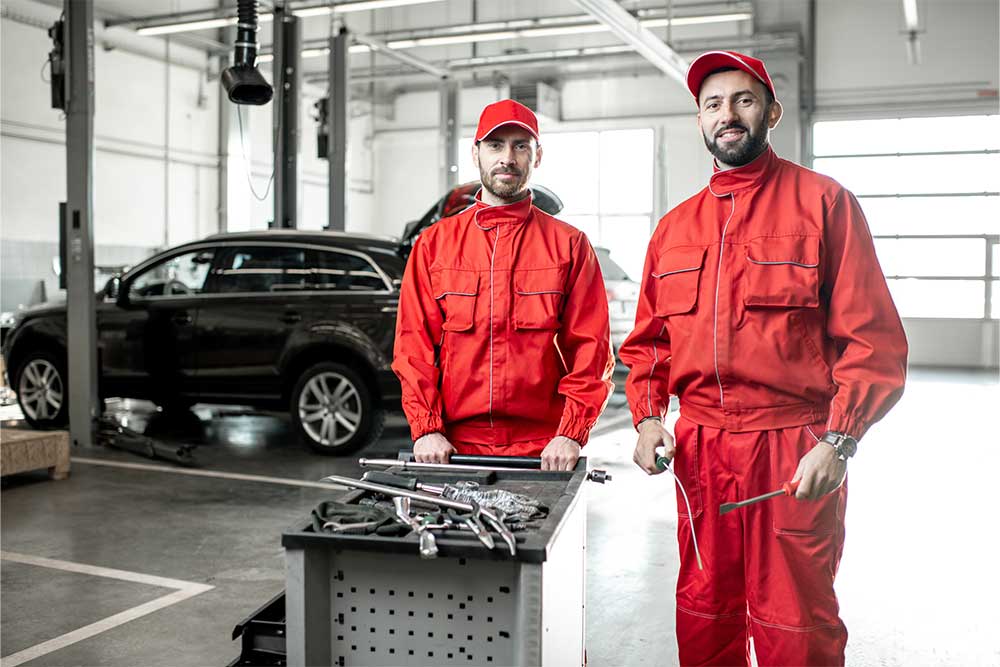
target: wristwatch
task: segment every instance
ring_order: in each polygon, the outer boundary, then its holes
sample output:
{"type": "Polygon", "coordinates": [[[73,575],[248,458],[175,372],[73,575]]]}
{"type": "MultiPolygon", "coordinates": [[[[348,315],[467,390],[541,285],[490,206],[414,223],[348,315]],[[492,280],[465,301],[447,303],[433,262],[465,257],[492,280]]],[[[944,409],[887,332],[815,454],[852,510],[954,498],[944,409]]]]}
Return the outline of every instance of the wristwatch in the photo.
{"type": "Polygon", "coordinates": [[[846,433],[831,431],[827,431],[821,439],[821,442],[825,442],[833,447],[839,460],[845,461],[849,458],[854,456],[857,451],[858,442],[854,437],[846,433]]]}

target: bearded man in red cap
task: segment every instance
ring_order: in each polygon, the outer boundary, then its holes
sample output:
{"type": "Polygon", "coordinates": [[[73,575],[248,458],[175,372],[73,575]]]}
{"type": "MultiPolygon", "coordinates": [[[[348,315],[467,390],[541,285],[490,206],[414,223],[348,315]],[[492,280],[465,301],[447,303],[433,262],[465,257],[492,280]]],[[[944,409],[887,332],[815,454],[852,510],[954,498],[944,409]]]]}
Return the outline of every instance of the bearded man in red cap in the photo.
{"type": "Polygon", "coordinates": [[[649,474],[658,474],[655,449],[662,447],[687,492],[690,510],[678,492],[680,564],[676,596],[679,654],[682,665],[749,665],[751,642],[759,665],[843,665],[847,635],[833,587],[843,547],[847,463],[865,432],[897,402],[904,387],[907,343],[876,256],[865,218],[854,196],[831,179],[777,157],[768,143],[783,111],[762,61],[735,52],[704,53],[691,64],[686,83],[698,102],[698,125],[716,164],[707,188],[669,212],[660,222],[649,244],[634,330],[619,352],[631,371],[625,388],[639,436],[633,460],[649,474]],[[786,481],[798,485],[793,497],[777,497],[720,515],[720,505],[779,490],[786,481]],[[672,438],[662,425],[671,393],[680,399],[680,414],[672,438]],[[695,543],[700,549],[704,570],[697,568],[695,543]]]}
{"type": "Polygon", "coordinates": [[[571,470],[609,396],[613,366],[607,298],[597,258],[584,233],[534,207],[528,183],[542,156],[536,117],[528,108],[510,99],[488,105],[482,112],[471,155],[480,172],[482,187],[474,204],[460,214],[441,220],[418,238],[407,264],[400,294],[393,367],[402,384],[402,402],[411,430],[416,461],[445,463],[453,453],[494,455],[541,456],[543,470],[571,470]]]}

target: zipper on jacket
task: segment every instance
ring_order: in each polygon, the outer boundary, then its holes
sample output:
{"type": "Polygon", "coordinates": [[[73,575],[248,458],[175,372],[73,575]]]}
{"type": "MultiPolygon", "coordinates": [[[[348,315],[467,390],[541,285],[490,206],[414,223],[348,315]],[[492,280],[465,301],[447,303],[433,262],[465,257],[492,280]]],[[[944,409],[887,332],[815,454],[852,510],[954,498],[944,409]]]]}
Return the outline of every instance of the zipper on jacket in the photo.
{"type": "Polygon", "coordinates": [[[720,242],[719,262],[717,269],[717,276],[715,296],[714,318],[713,329],[713,342],[714,362],[715,372],[720,394],[720,405],[724,408],[724,396],[718,361],[718,323],[719,293],[721,280],[722,264],[725,242],[726,233],[735,211],[735,198],[734,193],[730,193],[732,205],[731,211],[724,226],[720,242]]]}
{"type": "Polygon", "coordinates": [[[499,225],[494,228],[495,237],[491,254],[490,273],[490,308],[489,329],[490,333],[489,338],[490,343],[489,362],[489,417],[491,429],[494,425],[493,416],[493,399],[494,389],[493,385],[494,367],[494,271],[496,250],[502,226],[499,225]]]}

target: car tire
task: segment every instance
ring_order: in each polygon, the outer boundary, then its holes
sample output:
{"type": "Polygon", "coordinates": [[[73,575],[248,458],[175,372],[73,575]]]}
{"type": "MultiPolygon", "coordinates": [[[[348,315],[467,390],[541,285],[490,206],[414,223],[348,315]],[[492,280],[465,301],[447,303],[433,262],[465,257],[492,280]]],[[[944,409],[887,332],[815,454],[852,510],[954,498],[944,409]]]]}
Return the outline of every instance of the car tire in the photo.
{"type": "Polygon", "coordinates": [[[385,420],[385,410],[373,400],[371,389],[362,376],[350,366],[332,362],[321,362],[307,368],[297,380],[291,393],[290,408],[293,423],[301,438],[313,451],[325,455],[344,455],[357,451],[378,439],[383,432],[385,420]]]}
{"type": "Polygon", "coordinates": [[[63,427],[68,423],[68,387],[65,361],[57,355],[45,350],[30,352],[18,369],[14,382],[14,388],[17,393],[17,400],[25,419],[34,429],[51,429],[63,427]]]}

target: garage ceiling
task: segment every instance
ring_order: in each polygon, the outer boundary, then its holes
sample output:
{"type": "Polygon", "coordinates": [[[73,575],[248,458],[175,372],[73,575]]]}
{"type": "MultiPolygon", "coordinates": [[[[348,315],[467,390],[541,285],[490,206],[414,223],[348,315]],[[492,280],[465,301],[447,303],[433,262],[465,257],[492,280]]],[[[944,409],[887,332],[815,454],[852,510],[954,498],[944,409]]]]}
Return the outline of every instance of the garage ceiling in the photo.
{"type": "MultiPolygon", "coordinates": [[[[652,73],[658,70],[572,0],[412,0],[410,5],[337,14],[352,33],[373,37],[424,61],[451,68],[460,79],[524,81],[557,79],[608,73],[652,73]]],[[[801,17],[781,23],[788,11],[784,0],[626,0],[619,4],[639,19],[642,25],[685,57],[710,48],[738,48],[748,51],[800,48],[801,17]],[[780,21],[776,29],[761,30],[761,12],[780,21]]],[[[236,0],[217,2],[202,0],[95,0],[95,16],[115,25],[132,18],[136,21],[122,25],[129,28],[235,15],[236,0]]],[[[351,63],[353,83],[375,83],[397,89],[435,84],[431,76],[357,44],[352,50],[351,63]]],[[[304,57],[301,68],[306,81],[324,85],[327,67],[325,48],[332,15],[314,13],[333,4],[316,0],[298,0],[290,4],[293,10],[313,9],[301,18],[304,57]]],[[[209,51],[230,51],[233,28],[210,28],[174,33],[168,38],[209,51]]],[[[272,42],[270,21],[262,21],[258,37],[265,60],[272,42]]],[[[268,12],[275,3],[259,2],[261,13],[268,12]]],[[[44,0],[48,5],[61,6],[60,0],[44,0]]]]}

